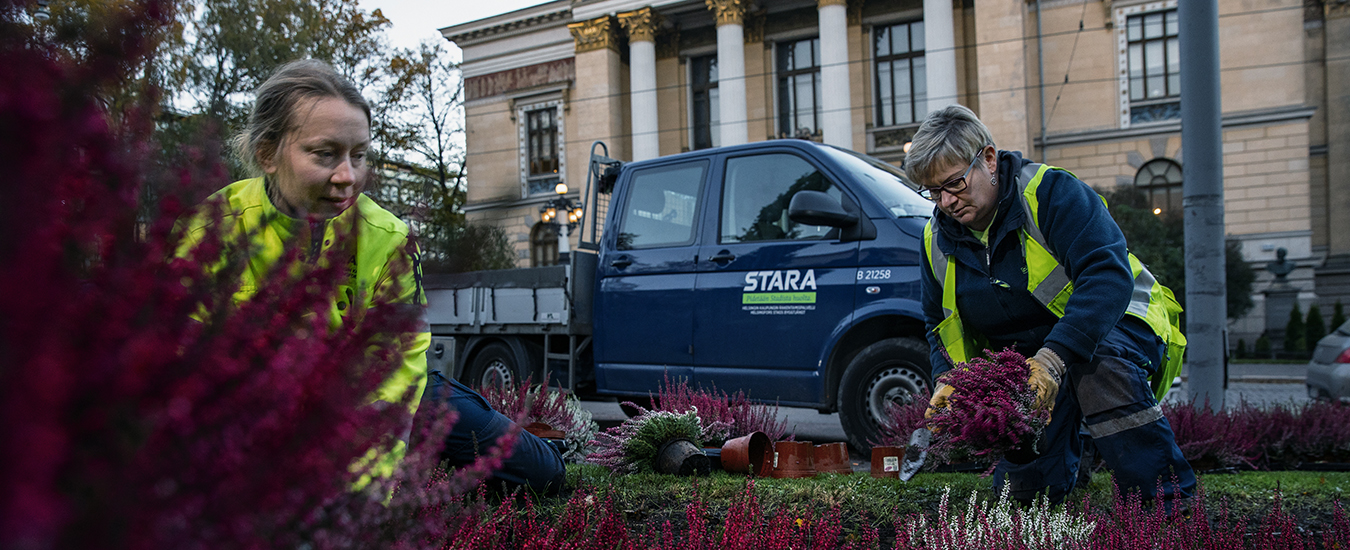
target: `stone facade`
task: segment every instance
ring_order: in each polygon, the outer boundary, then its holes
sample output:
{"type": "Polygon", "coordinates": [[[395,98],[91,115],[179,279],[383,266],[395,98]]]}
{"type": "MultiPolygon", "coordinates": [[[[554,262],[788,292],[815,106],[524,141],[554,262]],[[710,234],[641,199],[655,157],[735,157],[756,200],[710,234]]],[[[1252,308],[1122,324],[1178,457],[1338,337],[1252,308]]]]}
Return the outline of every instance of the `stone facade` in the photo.
{"type": "MultiPolygon", "coordinates": [[[[626,159],[633,146],[629,96],[629,49],[634,38],[654,41],[659,154],[675,154],[695,148],[692,59],[718,53],[718,24],[740,24],[743,30],[745,103],[735,108],[747,122],[749,140],[772,139],[792,132],[780,127],[780,43],[837,35],[820,31],[819,9],[840,4],[847,7],[848,111],[820,116],[847,116],[851,123],[853,148],[897,164],[903,161],[903,145],[918,123],[885,125],[880,121],[877,37],[890,25],[925,21],[924,0],[777,0],[769,3],[732,0],[559,0],[546,4],[441,30],[448,39],[463,47],[468,100],[469,219],[502,224],[518,243],[521,266],[531,265],[529,236],[548,193],[532,192],[525,182],[520,107],[555,102],[561,123],[562,180],[576,194],[584,184],[590,143],[603,139],[612,157],[626,159]],[[648,13],[654,16],[638,37],[628,37],[619,21],[648,13]],[[571,43],[558,37],[570,30],[571,43]]],[[[1226,234],[1243,243],[1244,258],[1259,270],[1255,311],[1232,327],[1233,337],[1252,341],[1263,325],[1260,293],[1270,276],[1261,269],[1283,247],[1299,267],[1290,277],[1305,308],[1316,300],[1328,315],[1335,301],[1350,302],[1350,114],[1350,10],[1342,0],[1219,0],[1226,234]]],[[[964,0],[950,4],[952,28],[924,30],[949,33],[955,44],[955,100],[974,109],[992,130],[1000,148],[1021,150],[1029,157],[1069,169],[1099,190],[1133,183],[1142,166],[1158,158],[1185,165],[1176,110],[1151,119],[1135,113],[1153,103],[1130,100],[1129,25],[1136,19],[1176,9],[1177,0],[964,0]]]]}

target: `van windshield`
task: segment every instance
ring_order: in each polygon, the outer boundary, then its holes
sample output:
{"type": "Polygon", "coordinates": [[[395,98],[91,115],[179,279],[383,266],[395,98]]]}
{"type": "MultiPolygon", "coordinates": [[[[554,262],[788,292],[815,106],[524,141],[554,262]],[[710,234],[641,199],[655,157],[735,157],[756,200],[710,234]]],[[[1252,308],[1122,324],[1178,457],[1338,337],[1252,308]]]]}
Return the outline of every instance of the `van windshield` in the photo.
{"type": "Polygon", "coordinates": [[[902,171],[890,164],[875,158],[842,148],[829,146],[822,148],[876,196],[895,217],[931,217],[935,204],[919,195],[915,186],[905,179],[902,171]]]}

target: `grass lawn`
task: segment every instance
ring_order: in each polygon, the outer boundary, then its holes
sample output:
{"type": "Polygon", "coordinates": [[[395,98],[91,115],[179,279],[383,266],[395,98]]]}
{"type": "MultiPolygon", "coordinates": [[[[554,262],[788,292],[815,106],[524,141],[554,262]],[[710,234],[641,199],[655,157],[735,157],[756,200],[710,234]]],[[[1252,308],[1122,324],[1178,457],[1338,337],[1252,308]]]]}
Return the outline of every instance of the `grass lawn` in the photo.
{"type": "MultiPolygon", "coordinates": [[[[964,511],[973,490],[979,501],[998,500],[990,485],[992,479],[969,473],[921,473],[908,483],[893,479],[873,479],[866,471],[848,475],[824,474],[808,479],[753,478],[754,492],[767,516],[782,513],[820,517],[837,506],[842,513],[845,530],[855,529],[865,521],[884,529],[891,526],[896,516],[935,512],[943,493],[949,489],[952,510],[964,511]]],[[[744,495],[750,477],[717,471],[710,476],[696,479],[654,474],[614,476],[602,467],[582,464],[568,467],[569,488],[603,499],[611,496],[630,531],[660,529],[667,520],[678,529],[685,524],[685,509],[698,498],[712,524],[725,517],[730,506],[744,495]]],[[[1330,524],[1334,505],[1345,500],[1350,486],[1350,472],[1247,472],[1205,475],[1199,479],[1212,517],[1227,509],[1230,518],[1244,518],[1246,523],[1254,526],[1272,510],[1278,497],[1285,511],[1295,516],[1306,530],[1320,531],[1330,524]]],[[[1079,510],[1085,503],[1096,509],[1109,509],[1113,504],[1111,475],[1103,472],[1094,475],[1089,486],[1077,488],[1065,502],[1079,510]]],[[[537,499],[536,509],[546,518],[561,513],[567,498],[537,499]]]]}

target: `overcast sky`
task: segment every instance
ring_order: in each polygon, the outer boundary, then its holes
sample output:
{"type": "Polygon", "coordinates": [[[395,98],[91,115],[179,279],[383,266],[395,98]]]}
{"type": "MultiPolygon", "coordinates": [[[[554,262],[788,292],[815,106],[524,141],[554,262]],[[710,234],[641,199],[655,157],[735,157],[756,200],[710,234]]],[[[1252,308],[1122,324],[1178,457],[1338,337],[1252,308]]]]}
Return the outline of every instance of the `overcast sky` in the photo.
{"type": "MultiPolygon", "coordinates": [[[[421,41],[428,39],[443,40],[437,29],[489,17],[527,7],[544,3],[549,0],[363,0],[361,7],[370,11],[380,9],[385,17],[391,20],[393,25],[388,34],[392,45],[401,48],[416,48],[421,41]]],[[[460,60],[460,50],[447,42],[447,46],[456,62],[460,60]]]]}

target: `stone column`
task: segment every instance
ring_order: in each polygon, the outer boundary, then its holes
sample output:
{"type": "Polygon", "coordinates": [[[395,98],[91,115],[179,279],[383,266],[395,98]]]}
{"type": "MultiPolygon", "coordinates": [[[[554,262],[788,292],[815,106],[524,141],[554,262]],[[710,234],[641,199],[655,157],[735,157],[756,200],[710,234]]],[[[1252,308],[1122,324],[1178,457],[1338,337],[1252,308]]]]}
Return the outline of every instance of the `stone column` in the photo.
{"type": "Polygon", "coordinates": [[[846,0],[818,0],[820,48],[821,52],[821,84],[828,92],[822,93],[821,122],[824,143],[850,149],[853,147],[853,138],[848,50],[847,15],[846,0]]]}
{"type": "Polygon", "coordinates": [[[956,57],[954,41],[953,9],[951,0],[923,0],[923,22],[925,37],[925,49],[927,88],[927,111],[931,112],[952,104],[957,103],[956,57]]]}
{"type": "MultiPolygon", "coordinates": [[[[1032,154],[1032,145],[1027,113],[1027,70],[1024,40],[1026,35],[1024,3],[1001,0],[974,0],[976,46],[978,103],[972,107],[989,129],[999,149],[1021,151],[1025,154],[1032,154]]],[[[930,59],[928,63],[930,68],[937,64],[930,59]]]]}
{"type": "Polygon", "coordinates": [[[620,159],[627,158],[629,147],[624,128],[625,117],[624,96],[616,92],[622,89],[623,69],[618,49],[617,25],[610,15],[567,25],[574,39],[575,57],[574,89],[566,106],[566,142],[573,145],[567,147],[567,183],[573,192],[580,192],[585,183],[591,143],[595,140],[603,140],[609,146],[609,156],[620,159]]]}
{"type": "Polygon", "coordinates": [[[717,29],[719,89],[720,143],[724,146],[748,143],[748,132],[745,77],[744,40],[743,23],[747,0],[705,0],[707,7],[715,12],[717,29]]]}
{"type": "Polygon", "coordinates": [[[638,161],[659,157],[659,127],[658,123],[655,36],[660,23],[660,15],[647,6],[635,11],[618,14],[618,21],[628,35],[630,52],[629,64],[632,149],[632,161],[638,161]]]}

